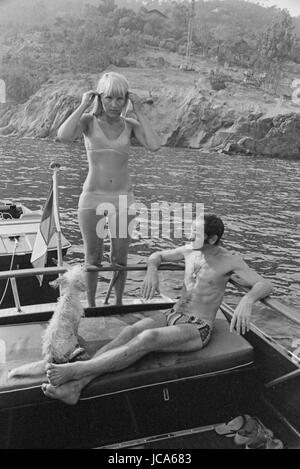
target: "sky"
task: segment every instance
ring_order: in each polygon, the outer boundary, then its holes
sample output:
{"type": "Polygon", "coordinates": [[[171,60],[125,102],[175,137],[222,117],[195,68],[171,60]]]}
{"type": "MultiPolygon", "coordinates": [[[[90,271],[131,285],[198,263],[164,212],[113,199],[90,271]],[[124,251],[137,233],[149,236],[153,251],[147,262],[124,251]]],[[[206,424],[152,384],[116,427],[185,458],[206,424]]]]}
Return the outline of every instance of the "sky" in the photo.
{"type": "MultiPolygon", "coordinates": [[[[288,9],[288,10],[292,16],[300,16],[300,0],[247,0],[254,3],[258,3],[264,6],[270,6],[274,5],[279,8],[284,9],[284,8],[288,9]]],[[[11,2],[16,3],[16,0],[0,0],[0,6],[6,4],[13,3],[11,2]]],[[[88,0],[86,0],[85,3],[88,3],[88,0]]]]}
{"type": "Polygon", "coordinates": [[[287,9],[292,16],[300,16],[300,0],[259,0],[261,1],[255,0],[250,0],[254,3],[259,3],[264,6],[270,7],[270,6],[274,5],[279,8],[283,9],[287,9]]]}

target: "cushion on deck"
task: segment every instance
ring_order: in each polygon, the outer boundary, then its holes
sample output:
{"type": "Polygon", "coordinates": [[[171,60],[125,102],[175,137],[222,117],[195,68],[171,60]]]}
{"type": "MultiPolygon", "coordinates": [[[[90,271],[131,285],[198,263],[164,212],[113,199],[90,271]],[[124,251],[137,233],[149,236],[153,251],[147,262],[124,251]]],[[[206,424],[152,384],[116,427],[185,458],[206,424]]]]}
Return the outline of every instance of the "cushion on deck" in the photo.
{"type": "MultiPolygon", "coordinates": [[[[211,340],[204,349],[196,352],[174,353],[153,353],[143,358],[133,365],[126,369],[99,377],[90,383],[84,390],[81,399],[126,391],[141,387],[161,384],[182,379],[200,377],[210,373],[214,374],[233,369],[239,369],[253,362],[253,350],[251,345],[242,337],[234,333],[230,333],[227,321],[217,318],[211,340]]],[[[22,378],[8,379],[7,375],[9,370],[15,367],[41,359],[41,335],[46,325],[45,323],[11,326],[0,327],[0,344],[4,342],[7,346],[5,363],[0,363],[0,409],[14,406],[40,402],[47,399],[42,392],[40,386],[45,379],[37,378],[22,378]]],[[[143,317],[142,313],[129,314],[125,317],[91,318],[83,318],[80,327],[81,342],[92,356],[102,345],[115,336],[125,325],[143,317]]]]}

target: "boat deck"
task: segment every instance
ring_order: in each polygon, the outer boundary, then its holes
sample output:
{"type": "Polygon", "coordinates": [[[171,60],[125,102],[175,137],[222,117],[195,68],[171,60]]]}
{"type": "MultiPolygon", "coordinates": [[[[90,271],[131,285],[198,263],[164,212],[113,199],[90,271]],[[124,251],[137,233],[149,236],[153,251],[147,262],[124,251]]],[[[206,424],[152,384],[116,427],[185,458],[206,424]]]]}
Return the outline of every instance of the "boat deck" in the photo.
{"type": "MultiPolygon", "coordinates": [[[[182,449],[180,450],[195,449],[241,449],[241,447],[236,445],[233,438],[229,438],[219,435],[214,431],[214,427],[211,426],[206,428],[193,429],[193,430],[160,436],[152,441],[135,441],[132,445],[128,442],[127,448],[134,449],[148,449],[152,450],[154,449],[175,450],[182,449]]],[[[114,445],[104,447],[107,449],[119,449],[123,446],[114,445]]]]}
{"type": "Polygon", "coordinates": [[[240,447],[234,444],[233,438],[228,438],[220,436],[213,430],[203,431],[194,434],[171,438],[165,439],[145,445],[144,448],[147,449],[166,449],[164,450],[181,449],[185,450],[188,449],[240,449],[240,447]]]}
{"type": "MultiPolygon", "coordinates": [[[[180,449],[184,450],[191,449],[245,449],[244,445],[239,446],[235,444],[234,439],[218,435],[213,428],[205,430],[202,429],[191,434],[170,436],[138,446],[141,448],[148,449],[153,449],[176,450],[180,449]]],[[[295,429],[290,427],[287,421],[284,421],[273,413],[270,413],[270,409],[264,406],[261,410],[262,414],[260,419],[266,427],[272,430],[274,434],[274,439],[279,439],[283,444],[283,449],[300,449],[300,439],[295,429]]]]}
{"type": "MultiPolygon", "coordinates": [[[[55,301],[50,303],[27,305],[22,306],[20,312],[17,311],[16,307],[6,308],[0,309],[0,317],[5,317],[14,316],[19,313],[33,314],[36,313],[52,313],[57,303],[55,301]]],[[[155,305],[162,302],[172,304],[173,300],[165,296],[159,296],[161,297],[156,297],[149,301],[144,300],[140,298],[127,297],[123,298],[123,305],[138,305],[153,304],[155,305]]],[[[87,308],[88,304],[86,299],[81,299],[82,307],[87,308]]],[[[100,303],[96,306],[100,307],[105,306],[104,302],[100,303]]],[[[109,306],[113,305],[110,301],[109,306]]]]}
{"type": "MultiPolygon", "coordinates": [[[[221,369],[199,370],[203,365],[206,354],[211,353],[215,363],[218,356],[215,350],[209,351],[214,346],[213,339],[209,346],[201,351],[201,358],[197,362],[186,354],[182,363],[182,357],[154,356],[145,361],[145,370],[140,362],[135,369],[119,372],[115,380],[113,376],[104,377],[91,383],[85,391],[76,407],[63,407],[55,401],[47,401],[40,391],[40,383],[31,383],[31,388],[24,384],[17,389],[3,388],[3,399],[2,420],[9,425],[14,422],[14,433],[2,443],[2,447],[31,447],[32,441],[26,440],[33,426],[34,416],[40,412],[52,419],[56,416],[61,423],[62,414],[75,425],[72,441],[69,441],[68,424],[51,443],[55,447],[67,447],[92,447],[116,449],[129,448],[176,450],[201,449],[244,449],[234,443],[234,439],[217,435],[214,426],[243,413],[258,417],[283,443],[285,448],[300,448],[300,435],[296,429],[272,404],[265,392],[261,394],[255,383],[258,376],[255,364],[250,363],[247,355],[244,365],[235,369],[232,364],[221,369]],[[87,441],[82,441],[83,416],[96,414],[102,415],[101,422],[93,421],[93,429],[87,428],[87,441]],[[20,418],[24,415],[28,417],[28,431],[20,431],[20,418]],[[145,421],[144,409],[150,406],[152,410],[145,421]],[[120,418],[125,431],[119,436],[120,418]],[[97,427],[97,438],[93,435],[97,427]]],[[[87,331],[97,335],[97,340],[101,339],[101,331],[110,337],[132,320],[138,319],[142,309],[148,312],[174,302],[168,297],[156,297],[149,301],[127,296],[124,300],[125,310],[129,308],[133,318],[126,314],[126,321],[113,305],[98,304],[99,308],[87,308],[85,322],[87,331]]],[[[23,307],[20,314],[13,308],[0,309],[0,319],[3,324],[3,338],[12,329],[10,350],[15,353],[14,342],[22,343],[14,332],[20,329],[24,342],[30,335],[30,340],[34,340],[33,328],[45,326],[57,303],[48,303],[23,307]],[[25,334],[27,325],[29,335],[25,334]]],[[[222,352],[220,356],[224,359],[227,345],[233,346],[234,341],[243,339],[235,335],[225,342],[216,334],[228,328],[223,312],[219,310],[215,333],[216,343],[222,352]]],[[[41,439],[33,442],[39,447],[44,445],[43,427],[39,427],[40,418],[36,420],[36,433],[41,439]]],[[[92,340],[90,346],[99,349],[98,345],[92,340]]],[[[27,360],[23,353],[17,360],[27,360]]],[[[272,346],[272,361],[276,351],[272,346]]],[[[238,357],[242,356],[240,343],[238,357]]],[[[257,350],[257,335],[254,344],[257,350]]],[[[83,306],[87,307],[87,303],[83,299],[83,306]]]]}
{"type": "MultiPolygon", "coordinates": [[[[211,449],[245,449],[245,445],[236,445],[233,437],[219,436],[214,429],[217,424],[211,426],[195,428],[188,430],[162,435],[146,440],[138,440],[116,445],[107,446],[104,448],[115,449],[127,448],[132,449],[144,449],[155,450],[159,449],[168,450],[211,449]]],[[[283,445],[283,449],[300,449],[300,436],[294,427],[292,427],[267,401],[261,400],[257,404],[255,411],[249,407],[247,412],[252,416],[258,417],[263,424],[274,433],[274,439],[279,439],[283,445]]]]}

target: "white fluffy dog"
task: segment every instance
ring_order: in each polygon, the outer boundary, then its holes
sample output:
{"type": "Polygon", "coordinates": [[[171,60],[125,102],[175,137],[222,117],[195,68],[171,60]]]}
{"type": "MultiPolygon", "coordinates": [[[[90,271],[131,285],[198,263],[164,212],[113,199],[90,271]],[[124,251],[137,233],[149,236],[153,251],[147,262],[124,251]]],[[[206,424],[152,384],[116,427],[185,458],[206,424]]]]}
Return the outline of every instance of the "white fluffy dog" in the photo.
{"type": "Polygon", "coordinates": [[[78,329],[81,318],[84,316],[84,311],[80,301],[79,293],[86,290],[84,270],[79,266],[75,266],[69,270],[61,277],[50,283],[55,287],[61,286],[63,293],[59,299],[52,317],[43,336],[43,341],[42,352],[45,363],[64,363],[69,362],[84,351],[79,345],[78,340],[78,329]]]}
{"type": "Polygon", "coordinates": [[[50,283],[55,287],[61,286],[62,294],[59,299],[52,317],[43,335],[42,342],[42,349],[43,361],[27,364],[10,371],[9,378],[20,376],[34,376],[45,373],[45,363],[65,363],[77,359],[85,359],[89,358],[84,349],[79,346],[78,337],[78,329],[81,318],[85,314],[80,299],[80,292],[86,290],[84,270],[78,265],[71,268],[59,278],[50,283]]]}

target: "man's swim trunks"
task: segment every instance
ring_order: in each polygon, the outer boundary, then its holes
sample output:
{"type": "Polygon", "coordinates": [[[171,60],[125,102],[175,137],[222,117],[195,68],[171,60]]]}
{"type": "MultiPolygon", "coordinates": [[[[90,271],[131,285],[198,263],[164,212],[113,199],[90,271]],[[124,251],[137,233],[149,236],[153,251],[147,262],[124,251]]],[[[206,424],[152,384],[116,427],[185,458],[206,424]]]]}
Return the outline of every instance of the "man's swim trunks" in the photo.
{"type": "Polygon", "coordinates": [[[165,314],[168,326],[183,324],[190,324],[195,325],[199,332],[203,345],[203,347],[207,345],[211,337],[212,332],[212,328],[210,324],[203,320],[194,316],[178,312],[174,308],[170,308],[172,309],[166,311],[165,314]]]}

